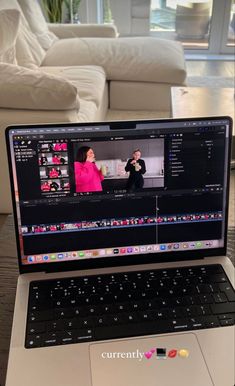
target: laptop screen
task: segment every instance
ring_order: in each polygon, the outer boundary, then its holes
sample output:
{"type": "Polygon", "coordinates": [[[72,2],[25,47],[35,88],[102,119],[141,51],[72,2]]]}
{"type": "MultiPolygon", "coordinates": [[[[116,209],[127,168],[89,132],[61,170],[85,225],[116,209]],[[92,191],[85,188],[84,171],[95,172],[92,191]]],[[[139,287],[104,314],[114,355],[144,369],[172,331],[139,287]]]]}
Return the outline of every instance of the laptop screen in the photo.
{"type": "Polygon", "coordinates": [[[126,258],[146,255],[150,258],[159,255],[167,259],[170,253],[186,252],[189,259],[193,252],[213,250],[225,247],[227,176],[229,145],[229,118],[195,119],[84,124],[52,125],[10,127],[7,132],[12,171],[13,190],[16,206],[18,244],[22,265],[58,264],[76,261],[79,268],[79,261],[101,259],[108,265],[108,259],[116,258],[122,263],[126,258]]]}

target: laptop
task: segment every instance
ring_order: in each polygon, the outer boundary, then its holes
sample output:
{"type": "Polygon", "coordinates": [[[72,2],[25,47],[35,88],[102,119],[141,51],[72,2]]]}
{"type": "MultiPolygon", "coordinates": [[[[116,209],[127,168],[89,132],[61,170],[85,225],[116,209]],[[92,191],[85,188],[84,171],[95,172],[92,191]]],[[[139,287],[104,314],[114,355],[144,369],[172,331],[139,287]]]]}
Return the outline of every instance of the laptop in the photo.
{"type": "Polygon", "coordinates": [[[234,267],[226,255],[228,216],[229,171],[232,125],[230,117],[197,118],[93,123],[26,125],[7,127],[6,132],[20,276],[18,280],[6,385],[11,386],[147,386],[168,386],[234,386],[234,318],[235,314],[234,267]]]}

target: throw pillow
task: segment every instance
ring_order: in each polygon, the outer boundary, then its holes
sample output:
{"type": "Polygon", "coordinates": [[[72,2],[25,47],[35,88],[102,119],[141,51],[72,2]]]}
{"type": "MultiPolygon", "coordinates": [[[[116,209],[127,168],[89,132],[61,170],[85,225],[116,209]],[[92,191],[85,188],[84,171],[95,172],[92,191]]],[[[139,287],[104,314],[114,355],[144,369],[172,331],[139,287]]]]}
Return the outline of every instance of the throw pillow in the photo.
{"type": "Polygon", "coordinates": [[[11,64],[0,63],[0,107],[4,108],[42,110],[70,110],[74,109],[78,110],[80,106],[77,88],[72,83],[61,77],[47,74],[37,70],[32,70],[11,64]]]}
{"type": "Polygon", "coordinates": [[[14,9],[10,9],[6,10],[0,10],[0,62],[3,62],[15,64],[16,63],[15,52],[15,42],[19,26],[20,14],[18,10],[14,9]]]}
{"type": "Polygon", "coordinates": [[[16,60],[18,64],[27,67],[31,68],[35,68],[39,66],[43,60],[45,56],[45,52],[39,43],[36,37],[31,30],[26,19],[23,14],[22,10],[16,0],[0,0],[0,10],[13,9],[17,9],[20,13],[20,23],[17,37],[16,42],[16,60]]]}
{"type": "Polygon", "coordinates": [[[0,0],[0,10],[5,9],[18,9],[16,10],[21,11],[21,9],[17,1],[18,0],[0,0]]]}
{"type": "Polygon", "coordinates": [[[26,19],[27,19],[29,25],[32,31],[36,36],[41,46],[46,50],[48,50],[54,42],[58,40],[58,39],[54,33],[49,31],[48,26],[45,19],[40,6],[38,2],[34,0],[18,0],[18,1],[26,19]]]}
{"type": "Polygon", "coordinates": [[[25,67],[31,68],[32,69],[36,69],[42,62],[45,56],[45,52],[39,43],[35,35],[31,31],[26,23],[25,23],[23,18],[21,16],[20,23],[18,33],[16,41],[16,58],[18,65],[25,67]]]}

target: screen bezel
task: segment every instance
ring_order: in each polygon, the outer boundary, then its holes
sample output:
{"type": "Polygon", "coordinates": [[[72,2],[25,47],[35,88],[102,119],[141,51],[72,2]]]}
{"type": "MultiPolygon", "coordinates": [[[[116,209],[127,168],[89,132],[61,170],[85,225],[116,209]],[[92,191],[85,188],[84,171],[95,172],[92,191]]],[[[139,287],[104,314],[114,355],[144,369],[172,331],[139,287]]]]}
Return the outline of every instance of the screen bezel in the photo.
{"type": "Polygon", "coordinates": [[[40,272],[55,272],[102,268],[143,264],[148,264],[189,260],[200,259],[211,256],[221,256],[226,255],[228,218],[229,191],[230,175],[231,142],[232,136],[232,127],[233,121],[231,117],[227,116],[215,116],[211,117],[181,118],[174,119],[138,120],[126,121],[102,122],[50,124],[12,125],[6,128],[5,132],[7,149],[11,190],[16,238],[18,261],[19,270],[21,274],[25,273],[40,272]],[[54,262],[24,265],[21,260],[20,243],[16,204],[14,186],[10,146],[10,138],[9,133],[11,129],[23,130],[33,128],[57,127],[56,128],[88,126],[94,125],[101,126],[110,126],[110,130],[125,129],[134,129],[137,124],[142,123],[172,123],[185,121],[189,122],[207,120],[216,120],[228,120],[229,124],[227,171],[227,184],[225,212],[225,222],[224,247],[219,248],[203,249],[192,251],[192,250],[163,253],[160,252],[141,255],[126,255],[104,258],[96,258],[90,259],[54,262]]]}

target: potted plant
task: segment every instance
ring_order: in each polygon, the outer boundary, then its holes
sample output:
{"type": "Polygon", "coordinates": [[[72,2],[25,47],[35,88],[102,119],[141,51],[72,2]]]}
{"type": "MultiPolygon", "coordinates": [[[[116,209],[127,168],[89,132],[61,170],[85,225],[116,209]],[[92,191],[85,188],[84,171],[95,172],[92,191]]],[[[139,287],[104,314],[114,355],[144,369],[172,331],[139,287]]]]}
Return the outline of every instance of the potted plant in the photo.
{"type": "Polygon", "coordinates": [[[43,6],[44,8],[50,23],[61,23],[62,21],[62,12],[63,4],[64,0],[43,0],[43,6]]]}
{"type": "Polygon", "coordinates": [[[63,13],[64,7],[66,8],[68,17],[68,21],[71,23],[76,22],[78,22],[78,10],[81,0],[43,0],[42,2],[50,23],[61,23],[63,18],[63,13]]]}
{"type": "Polygon", "coordinates": [[[78,11],[81,0],[64,0],[64,2],[66,6],[67,10],[67,14],[69,15],[69,22],[72,23],[79,23],[79,16],[78,11]]]}

